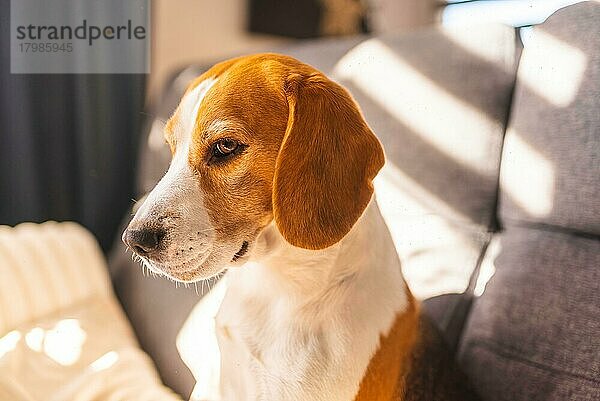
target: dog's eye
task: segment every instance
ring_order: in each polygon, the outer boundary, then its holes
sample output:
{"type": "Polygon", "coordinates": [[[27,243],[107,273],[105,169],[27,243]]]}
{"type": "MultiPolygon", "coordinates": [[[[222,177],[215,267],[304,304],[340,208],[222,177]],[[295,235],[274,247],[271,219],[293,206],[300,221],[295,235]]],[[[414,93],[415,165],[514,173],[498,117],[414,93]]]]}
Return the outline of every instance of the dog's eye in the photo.
{"type": "Polygon", "coordinates": [[[224,157],[229,155],[235,152],[239,148],[239,143],[234,140],[230,139],[222,139],[215,143],[213,151],[213,156],[218,157],[224,157]]]}
{"type": "Polygon", "coordinates": [[[216,162],[224,161],[230,157],[241,152],[246,146],[237,141],[233,139],[225,138],[227,139],[221,139],[214,143],[212,147],[211,152],[209,163],[216,162]]]}

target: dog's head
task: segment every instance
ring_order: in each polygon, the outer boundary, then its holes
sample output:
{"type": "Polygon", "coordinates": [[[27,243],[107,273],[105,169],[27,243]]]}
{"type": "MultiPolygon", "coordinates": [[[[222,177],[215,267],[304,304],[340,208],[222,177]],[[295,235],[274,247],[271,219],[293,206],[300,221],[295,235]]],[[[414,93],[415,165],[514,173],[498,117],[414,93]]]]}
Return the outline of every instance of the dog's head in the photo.
{"type": "Polygon", "coordinates": [[[230,60],[214,66],[191,84],[165,128],[165,136],[174,157],[167,173],[147,197],[124,233],[123,240],[153,270],[180,281],[193,281],[213,276],[233,264],[242,264],[249,255],[260,232],[273,220],[284,239],[294,246],[309,249],[322,249],[333,245],[346,235],[363,212],[372,195],[372,180],[384,163],[383,151],[348,92],[313,68],[289,57],[271,54],[263,54],[230,60]]]}

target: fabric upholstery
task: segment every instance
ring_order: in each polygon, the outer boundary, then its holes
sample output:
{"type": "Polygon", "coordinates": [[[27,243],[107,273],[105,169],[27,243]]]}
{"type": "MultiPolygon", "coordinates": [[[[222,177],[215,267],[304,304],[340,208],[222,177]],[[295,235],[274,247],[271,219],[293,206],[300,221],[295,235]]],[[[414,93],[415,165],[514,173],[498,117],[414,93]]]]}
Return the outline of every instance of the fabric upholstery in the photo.
{"type": "Polygon", "coordinates": [[[567,400],[597,400],[600,395],[600,359],[597,354],[600,347],[600,301],[598,291],[600,279],[600,243],[595,239],[551,231],[516,227],[510,227],[494,238],[481,267],[479,290],[483,295],[475,301],[462,339],[460,362],[485,400],[494,401],[567,400]]]}
{"type": "Polygon", "coordinates": [[[356,46],[367,39],[367,36],[350,36],[352,37],[331,38],[327,38],[302,42],[301,44],[283,47],[273,50],[277,53],[282,53],[296,58],[307,64],[311,65],[327,74],[332,74],[340,59],[356,46]]]}
{"type": "Polygon", "coordinates": [[[545,224],[587,233],[600,234],[600,23],[600,3],[588,2],[568,7],[558,11],[543,24],[535,28],[521,58],[510,123],[502,159],[501,180],[500,218],[505,221],[545,224]]]}
{"type": "Polygon", "coordinates": [[[0,226],[0,339],[0,399],[15,401],[61,401],[126,400],[137,401],[162,400],[166,401],[179,399],[162,385],[151,360],[139,349],[132,331],[112,292],[102,255],[98,246],[89,232],[74,223],[59,223],[49,222],[41,225],[26,223],[13,228],[0,226]]]}
{"type": "Polygon", "coordinates": [[[482,295],[475,300],[461,342],[459,358],[483,399],[490,401],[546,400],[600,400],[600,297],[598,292],[600,257],[600,140],[600,52],[600,3],[581,3],[558,11],[543,24],[535,27],[522,55],[500,169],[500,202],[499,215],[504,231],[494,237],[482,264],[475,292],[482,295]]]}

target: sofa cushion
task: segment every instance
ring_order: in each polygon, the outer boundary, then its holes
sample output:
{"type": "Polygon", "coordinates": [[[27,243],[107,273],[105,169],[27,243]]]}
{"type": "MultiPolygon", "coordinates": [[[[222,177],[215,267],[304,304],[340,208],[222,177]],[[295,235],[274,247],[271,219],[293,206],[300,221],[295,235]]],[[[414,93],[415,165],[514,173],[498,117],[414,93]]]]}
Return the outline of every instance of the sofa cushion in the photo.
{"type": "Polygon", "coordinates": [[[535,27],[523,54],[519,68],[514,100],[501,164],[500,217],[502,221],[551,225],[582,232],[600,234],[600,23],[600,4],[589,2],[568,7],[557,12],[542,25],[535,27]]]}
{"type": "Polygon", "coordinates": [[[390,170],[404,190],[428,208],[430,213],[461,222],[486,228],[492,226],[495,213],[500,153],[513,87],[519,50],[516,44],[514,29],[502,26],[488,25],[465,28],[430,29],[408,34],[373,38],[355,47],[337,63],[333,76],[350,89],[362,109],[366,119],[384,145],[387,161],[386,169],[390,170]]]}
{"type": "Polygon", "coordinates": [[[597,289],[600,278],[600,242],[596,239],[549,231],[517,227],[510,227],[493,239],[481,267],[480,279],[475,290],[477,295],[483,293],[474,303],[462,340],[460,352],[460,361],[479,392],[487,400],[527,401],[534,400],[556,401],[598,399],[600,379],[600,294],[597,289]]]}

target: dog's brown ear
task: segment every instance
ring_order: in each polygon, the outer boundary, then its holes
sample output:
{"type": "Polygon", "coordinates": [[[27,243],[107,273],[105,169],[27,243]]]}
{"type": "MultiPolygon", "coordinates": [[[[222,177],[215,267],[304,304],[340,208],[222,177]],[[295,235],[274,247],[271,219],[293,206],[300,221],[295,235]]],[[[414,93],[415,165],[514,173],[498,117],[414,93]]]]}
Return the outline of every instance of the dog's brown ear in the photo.
{"type": "Polygon", "coordinates": [[[323,249],[336,243],[347,234],[367,206],[373,191],[372,180],[385,162],[381,145],[366,123],[357,105],[346,90],[320,73],[314,73],[308,76],[292,73],[286,80],[285,91],[289,106],[288,126],[276,162],[273,192],[273,209],[275,221],[284,238],[292,245],[307,249],[323,249]]]}

